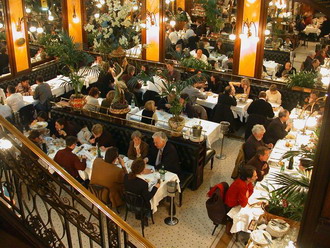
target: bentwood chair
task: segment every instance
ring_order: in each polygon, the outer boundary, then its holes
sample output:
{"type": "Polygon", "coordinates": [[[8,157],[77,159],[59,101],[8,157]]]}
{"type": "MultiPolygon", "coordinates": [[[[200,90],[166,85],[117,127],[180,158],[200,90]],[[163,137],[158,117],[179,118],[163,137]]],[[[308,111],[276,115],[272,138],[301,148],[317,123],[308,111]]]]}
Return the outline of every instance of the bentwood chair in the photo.
{"type": "Polygon", "coordinates": [[[153,214],[151,209],[149,208],[144,199],[142,196],[131,192],[126,191],[124,192],[124,196],[126,207],[126,211],[124,220],[126,221],[128,213],[129,212],[130,212],[134,213],[136,217],[141,219],[141,224],[142,234],[144,238],[144,226],[149,224],[148,223],[148,217],[150,214],[153,225],[154,223],[153,214]],[[146,224],[145,222],[146,219],[146,224]]]}
{"type": "MultiPolygon", "coordinates": [[[[109,197],[110,193],[110,192],[109,188],[106,187],[101,185],[95,184],[89,184],[89,189],[92,193],[93,194],[106,205],[110,208],[112,208],[112,204],[109,197]],[[105,198],[103,197],[106,196],[105,198]]],[[[120,213],[117,207],[116,209],[117,213],[120,213]]]]}

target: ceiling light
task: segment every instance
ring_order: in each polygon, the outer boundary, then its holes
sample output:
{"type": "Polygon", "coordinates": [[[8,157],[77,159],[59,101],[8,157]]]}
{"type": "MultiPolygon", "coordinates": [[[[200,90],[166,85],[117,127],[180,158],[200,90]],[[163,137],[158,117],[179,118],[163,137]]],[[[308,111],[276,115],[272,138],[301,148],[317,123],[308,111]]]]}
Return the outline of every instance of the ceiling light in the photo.
{"type": "Polygon", "coordinates": [[[27,14],[31,13],[31,9],[30,8],[27,8],[25,9],[26,13],[29,13],[27,14]]]}
{"type": "Polygon", "coordinates": [[[99,13],[95,13],[94,15],[95,19],[97,19],[101,16],[100,15],[99,13]]]}
{"type": "Polygon", "coordinates": [[[235,40],[236,39],[236,35],[234,34],[230,34],[229,37],[230,40],[235,40]]]}
{"type": "Polygon", "coordinates": [[[270,35],[270,30],[266,29],[264,33],[266,36],[270,35]]]}

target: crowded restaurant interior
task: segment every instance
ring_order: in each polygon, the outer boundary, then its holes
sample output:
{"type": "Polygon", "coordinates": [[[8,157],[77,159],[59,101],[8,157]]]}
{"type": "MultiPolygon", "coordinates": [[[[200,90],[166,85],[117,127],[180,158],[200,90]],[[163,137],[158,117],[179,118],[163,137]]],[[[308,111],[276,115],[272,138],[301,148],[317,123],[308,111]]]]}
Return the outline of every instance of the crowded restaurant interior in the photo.
{"type": "Polygon", "coordinates": [[[330,102],[328,98],[330,76],[330,1],[322,0],[45,0],[0,0],[0,247],[146,247],[211,248],[234,247],[324,248],[330,245],[330,168],[328,164],[330,157],[330,102]]]}

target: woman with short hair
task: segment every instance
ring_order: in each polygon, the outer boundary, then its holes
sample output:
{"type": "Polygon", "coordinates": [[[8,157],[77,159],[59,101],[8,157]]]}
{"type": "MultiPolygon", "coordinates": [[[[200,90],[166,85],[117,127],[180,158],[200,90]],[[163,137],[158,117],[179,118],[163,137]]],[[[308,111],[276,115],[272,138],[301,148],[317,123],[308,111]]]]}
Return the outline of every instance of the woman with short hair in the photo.
{"type": "Polygon", "coordinates": [[[99,105],[98,98],[100,94],[99,89],[96,87],[92,87],[89,91],[88,96],[84,99],[86,99],[86,103],[83,109],[91,111],[99,111],[100,103],[99,105]]]}
{"type": "Polygon", "coordinates": [[[138,131],[134,131],[131,136],[131,140],[129,146],[128,152],[127,154],[128,158],[133,160],[139,158],[146,158],[148,154],[149,146],[146,142],[142,141],[142,134],[138,131]]]}

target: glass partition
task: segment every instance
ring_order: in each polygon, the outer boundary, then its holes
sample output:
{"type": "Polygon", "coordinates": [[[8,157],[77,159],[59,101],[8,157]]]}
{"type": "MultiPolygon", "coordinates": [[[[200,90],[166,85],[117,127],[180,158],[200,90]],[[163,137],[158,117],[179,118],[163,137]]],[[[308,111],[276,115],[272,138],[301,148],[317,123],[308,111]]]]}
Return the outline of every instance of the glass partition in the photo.
{"type": "Polygon", "coordinates": [[[11,71],[9,58],[8,51],[7,39],[6,30],[6,25],[3,0],[0,0],[0,77],[4,77],[5,76],[10,75],[11,71]]]}
{"type": "Polygon", "coordinates": [[[32,66],[41,62],[49,58],[45,52],[43,47],[44,43],[44,38],[51,35],[55,37],[59,33],[63,31],[62,10],[61,0],[49,0],[39,1],[29,0],[25,0],[25,12],[26,20],[28,28],[28,35],[29,43],[30,55],[32,66]]]}
{"type": "Polygon", "coordinates": [[[171,59],[177,61],[177,63],[185,67],[190,67],[196,69],[211,69],[224,72],[231,72],[233,65],[234,42],[235,38],[234,34],[236,26],[236,12],[237,0],[207,0],[196,0],[192,1],[192,9],[173,8],[177,6],[175,0],[165,1],[166,11],[166,15],[165,19],[166,23],[165,48],[166,59],[171,59]]]}

